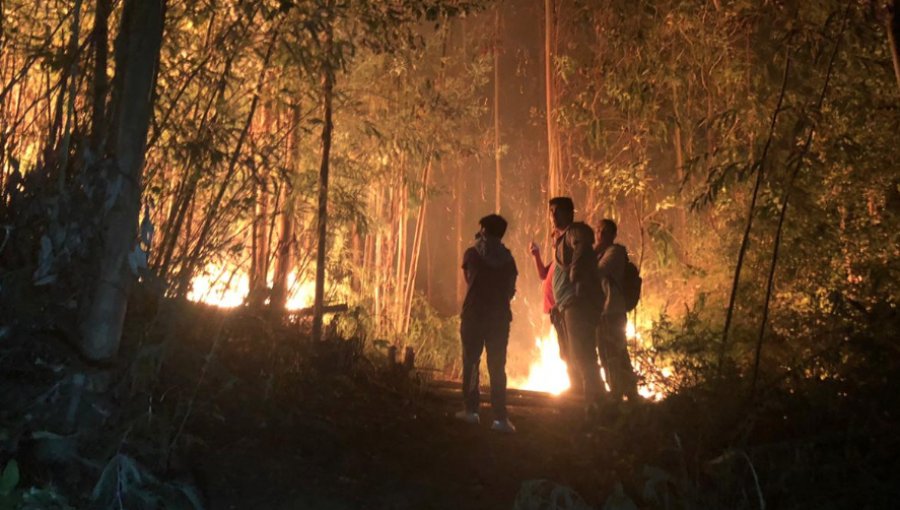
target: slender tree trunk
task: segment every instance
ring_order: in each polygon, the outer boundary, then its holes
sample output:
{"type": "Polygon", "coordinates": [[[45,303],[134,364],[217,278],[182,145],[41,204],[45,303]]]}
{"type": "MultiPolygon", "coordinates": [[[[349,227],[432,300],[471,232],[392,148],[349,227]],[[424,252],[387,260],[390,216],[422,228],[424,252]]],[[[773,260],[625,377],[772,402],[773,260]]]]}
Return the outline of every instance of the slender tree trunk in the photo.
{"type": "Polygon", "coordinates": [[[267,285],[268,262],[269,258],[268,225],[269,194],[268,189],[269,184],[265,169],[259,169],[259,180],[254,185],[256,189],[256,200],[252,232],[252,269],[250,277],[250,288],[249,303],[251,307],[260,307],[264,304],[267,285]]]}
{"type": "Polygon", "coordinates": [[[545,0],[544,4],[545,18],[544,36],[545,92],[546,122],[548,146],[548,195],[552,197],[558,195],[561,191],[561,185],[559,181],[558,150],[558,141],[555,126],[555,99],[552,44],[555,28],[555,0],[545,0]]]}
{"type": "Polygon", "coordinates": [[[717,366],[717,377],[721,377],[728,344],[728,338],[731,325],[743,262],[749,242],[758,194],[763,180],[767,155],[774,136],[778,118],[781,112],[792,62],[790,53],[787,53],[781,87],[779,95],[771,121],[767,139],[758,163],[757,173],[749,207],[747,219],[736,263],[725,321],[717,366]]]}
{"type": "Polygon", "coordinates": [[[322,341],[324,302],[325,267],[327,246],[327,213],[329,168],[333,126],[332,109],[334,82],[334,71],[332,67],[333,49],[333,2],[328,3],[328,14],[329,18],[326,24],[323,47],[325,54],[322,65],[323,81],[323,118],[324,122],[322,130],[322,153],[319,178],[317,225],[317,254],[314,311],[312,330],[312,337],[314,341],[322,341]]]}
{"type": "Polygon", "coordinates": [[[900,48],[898,48],[898,39],[900,39],[900,0],[894,0],[892,7],[889,7],[886,19],[886,31],[888,40],[889,48],[891,54],[894,72],[898,87],[900,90],[900,48]]]}
{"type": "Polygon", "coordinates": [[[425,261],[426,259],[425,275],[426,297],[429,303],[434,303],[433,286],[433,251],[432,240],[428,229],[425,230],[425,236],[423,241],[425,249],[425,261]]]}
{"type": "MultiPolygon", "coordinates": [[[[672,85],[672,94],[674,118],[673,141],[675,157],[675,172],[678,189],[683,190],[685,185],[685,163],[683,151],[683,147],[682,124],[678,106],[680,102],[676,86],[672,85]]],[[[676,238],[684,239],[686,235],[687,218],[684,204],[678,204],[675,214],[675,228],[676,238]]]]}
{"type": "MultiPolygon", "coordinates": [[[[462,261],[464,247],[463,224],[465,215],[466,193],[466,167],[461,160],[456,160],[457,172],[454,186],[455,210],[456,260],[455,266],[461,265],[462,261]]],[[[461,309],[464,300],[466,289],[463,272],[459,270],[455,270],[456,280],[456,301],[457,309],[461,309]]],[[[462,53],[464,62],[468,63],[467,25],[465,19],[460,19],[462,53]]]]}
{"type": "Polygon", "coordinates": [[[389,202],[388,216],[386,222],[389,229],[386,233],[383,241],[384,247],[384,252],[382,264],[383,270],[383,312],[382,317],[385,321],[384,326],[386,332],[388,328],[397,329],[394,323],[395,317],[395,306],[399,292],[396,286],[396,271],[399,229],[401,184],[398,176],[394,175],[390,187],[387,191],[389,202]]]}
{"type": "MultiPolygon", "coordinates": [[[[259,308],[264,304],[268,285],[269,251],[269,223],[270,181],[268,168],[264,166],[256,169],[257,178],[255,184],[257,195],[253,225],[253,239],[252,270],[250,276],[249,303],[251,307],[259,308]]],[[[272,132],[271,111],[269,104],[264,104],[261,111],[258,133],[264,136],[272,132]]]]}
{"type": "Polygon", "coordinates": [[[415,288],[415,284],[425,226],[425,221],[427,210],[427,191],[432,163],[430,156],[429,159],[423,170],[422,182],[421,203],[417,216],[416,229],[414,235],[412,256],[406,283],[401,333],[406,334],[408,329],[415,288]]]}
{"type": "Polygon", "coordinates": [[[140,209],[142,172],[148,128],[153,109],[153,100],[164,24],[165,0],[125,0],[116,57],[116,86],[120,88],[114,124],[115,154],[115,165],[122,182],[121,190],[112,208],[104,220],[104,234],[98,263],[99,275],[93,282],[89,294],[91,298],[80,326],[82,352],[88,359],[100,361],[110,359],[116,355],[121,337],[129,289],[134,277],[128,265],[128,258],[135,246],[140,209]]]}
{"type": "MultiPolygon", "coordinates": [[[[373,259],[374,269],[373,273],[374,301],[375,333],[379,338],[382,334],[383,322],[383,296],[384,292],[383,283],[383,275],[385,272],[383,266],[384,238],[384,234],[379,227],[375,234],[373,259]]],[[[376,217],[383,218],[383,191],[379,188],[376,198],[376,217]]]]}
{"type": "MultiPolygon", "coordinates": [[[[767,285],[762,317],[755,350],[754,365],[750,394],[751,398],[755,397],[761,357],[762,347],[766,331],[775,273],[781,244],[783,229],[790,199],[795,185],[796,179],[802,167],[816,132],[815,124],[810,129],[806,139],[795,162],[783,194],[774,244],[767,280],[767,285]]],[[[840,44],[847,26],[853,1],[851,0],[847,5],[841,27],[829,61],[824,83],[815,108],[817,113],[821,113],[822,106],[826,97],[833,71],[836,56],[840,48],[840,44]]]]}
{"type": "Polygon", "coordinates": [[[294,232],[294,217],[296,205],[295,188],[295,176],[299,174],[300,166],[299,150],[301,146],[300,111],[300,106],[297,102],[291,106],[291,133],[288,154],[289,161],[288,166],[292,172],[283,187],[284,205],[284,211],[281,216],[280,238],[277,249],[271,304],[272,308],[279,312],[284,309],[287,300],[288,288],[288,276],[294,264],[292,258],[292,252],[294,232]]]}
{"type": "Polygon", "coordinates": [[[111,0],[97,0],[95,12],[94,25],[92,36],[94,48],[93,104],[90,140],[94,152],[98,154],[103,153],[103,136],[106,130],[106,103],[108,84],[107,72],[108,58],[108,20],[112,7],[111,0]]]}
{"type": "MultiPolygon", "coordinates": [[[[466,191],[465,186],[465,176],[464,167],[461,162],[457,162],[458,170],[454,191],[455,199],[455,214],[456,256],[456,266],[460,265],[462,261],[464,247],[463,222],[465,211],[465,195],[466,191]]],[[[461,308],[465,295],[466,287],[462,271],[455,271],[456,277],[456,300],[457,308],[461,308]]]]}
{"type": "Polygon", "coordinates": [[[65,123],[59,148],[59,175],[58,188],[62,192],[64,188],[68,163],[69,148],[75,107],[79,57],[79,44],[82,1],[76,0],[73,16],[72,32],[67,53],[71,61],[70,67],[67,73],[68,77],[68,90],[60,89],[60,94],[66,97],[66,108],[65,123]]]}
{"type": "Polygon", "coordinates": [[[401,331],[403,326],[403,318],[405,306],[405,280],[407,265],[407,260],[409,201],[409,195],[405,164],[401,165],[402,170],[402,183],[400,187],[401,191],[398,205],[399,211],[397,223],[398,234],[397,238],[396,269],[394,288],[395,306],[393,316],[395,333],[401,331]]]}
{"type": "Polygon", "coordinates": [[[493,50],[494,84],[493,91],[493,118],[494,140],[495,180],[495,212],[500,215],[501,209],[501,181],[502,177],[501,164],[500,110],[499,102],[500,98],[500,55],[501,33],[501,4],[499,1],[495,8],[495,28],[493,50]]]}

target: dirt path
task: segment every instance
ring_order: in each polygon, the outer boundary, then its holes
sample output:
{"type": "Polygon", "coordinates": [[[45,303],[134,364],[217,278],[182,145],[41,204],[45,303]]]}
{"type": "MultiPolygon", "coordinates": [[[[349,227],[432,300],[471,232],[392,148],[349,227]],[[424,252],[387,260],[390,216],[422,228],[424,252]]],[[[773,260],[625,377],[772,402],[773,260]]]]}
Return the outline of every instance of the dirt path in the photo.
{"type": "Polygon", "coordinates": [[[230,424],[198,451],[195,461],[214,510],[239,509],[345,509],[355,508],[408,509],[511,508],[523,480],[548,479],[576,488],[590,504],[598,506],[610,484],[609,471],[589,468],[611,452],[596,447],[602,438],[580,434],[581,415],[579,406],[567,401],[529,392],[510,392],[510,413],[519,431],[514,435],[502,435],[488,430],[492,419],[489,409],[483,413],[480,426],[465,425],[451,418],[459,406],[459,391],[450,385],[443,383],[430,386],[417,398],[407,400],[392,394],[323,399],[312,405],[286,408],[277,423],[256,422],[248,414],[237,418],[241,425],[230,424]]]}

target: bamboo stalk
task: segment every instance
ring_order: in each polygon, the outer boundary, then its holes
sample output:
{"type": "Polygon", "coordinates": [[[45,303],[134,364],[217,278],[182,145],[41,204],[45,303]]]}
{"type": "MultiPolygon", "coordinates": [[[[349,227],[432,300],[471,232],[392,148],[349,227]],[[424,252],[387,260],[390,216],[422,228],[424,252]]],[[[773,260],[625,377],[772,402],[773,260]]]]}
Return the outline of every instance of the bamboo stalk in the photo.
{"type": "Polygon", "coordinates": [[[323,107],[322,150],[319,177],[317,223],[317,250],[314,312],[312,330],[312,341],[322,341],[324,306],[325,267],[327,246],[328,188],[333,122],[332,116],[334,81],[334,71],[331,60],[333,56],[334,4],[333,0],[329,0],[327,7],[327,20],[325,25],[324,42],[324,58],[322,64],[323,86],[323,107]]]}
{"type": "MultiPolygon", "coordinates": [[[[754,367],[751,386],[751,399],[755,396],[761,357],[761,352],[768,320],[769,309],[784,225],[789,203],[796,179],[803,165],[803,161],[808,153],[816,131],[816,126],[812,125],[791,172],[789,180],[783,194],[775,240],[767,280],[767,285],[762,318],[758,335],[754,359],[754,367]]],[[[848,22],[853,0],[850,0],[847,5],[839,34],[830,58],[823,86],[815,107],[816,111],[821,112],[833,72],[835,60],[848,22]]]]}
{"type": "Polygon", "coordinates": [[[774,136],[778,118],[782,110],[791,64],[790,43],[789,41],[780,91],[774,112],[772,117],[766,142],[759,160],[756,178],[750,203],[745,227],[739,251],[733,279],[722,337],[717,365],[717,377],[721,377],[728,340],[743,262],[747,249],[759,192],[764,175],[766,158],[774,136]]]}

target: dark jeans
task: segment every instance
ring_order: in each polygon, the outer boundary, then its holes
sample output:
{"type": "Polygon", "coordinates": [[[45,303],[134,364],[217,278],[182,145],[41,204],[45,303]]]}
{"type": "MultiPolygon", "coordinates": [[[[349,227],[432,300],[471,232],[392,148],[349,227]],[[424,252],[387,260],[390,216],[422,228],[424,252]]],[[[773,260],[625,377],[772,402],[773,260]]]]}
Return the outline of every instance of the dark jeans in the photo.
{"type": "Polygon", "coordinates": [[[563,315],[558,309],[554,308],[550,311],[550,320],[557,334],[560,358],[565,362],[571,390],[576,393],[580,393],[582,389],[580,376],[576,359],[571,353],[572,348],[569,341],[563,315]]]}
{"type": "Polygon", "coordinates": [[[466,410],[470,412],[478,412],[480,402],[479,379],[479,370],[482,351],[486,350],[491,392],[491,404],[496,419],[503,419],[507,417],[506,402],[507,377],[505,371],[507,349],[510,326],[510,322],[502,318],[493,320],[488,318],[469,318],[463,317],[460,330],[463,350],[463,374],[462,391],[466,410]]]}
{"type": "Polygon", "coordinates": [[[593,402],[599,400],[604,392],[604,388],[600,377],[595,335],[597,323],[596,318],[596,311],[588,305],[576,303],[565,308],[562,312],[571,354],[577,365],[577,371],[581,377],[573,382],[573,386],[580,384],[583,388],[585,402],[593,402]]]}
{"type": "Polygon", "coordinates": [[[634,373],[627,348],[626,333],[627,318],[625,313],[601,316],[596,332],[597,344],[601,361],[605,370],[610,389],[613,397],[619,399],[626,395],[631,400],[637,398],[637,378],[634,373]]]}

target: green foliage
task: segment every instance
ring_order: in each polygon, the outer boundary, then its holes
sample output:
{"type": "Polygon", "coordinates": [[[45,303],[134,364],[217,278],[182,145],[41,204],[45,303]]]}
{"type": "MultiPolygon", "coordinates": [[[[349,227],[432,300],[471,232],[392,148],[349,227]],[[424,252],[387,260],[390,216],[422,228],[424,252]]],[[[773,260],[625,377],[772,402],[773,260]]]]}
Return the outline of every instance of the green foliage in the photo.
{"type": "Polygon", "coordinates": [[[409,333],[405,343],[414,347],[417,354],[417,367],[452,374],[457,373],[460,366],[462,353],[459,337],[459,318],[455,316],[449,318],[440,316],[433,307],[421,296],[415,297],[409,333]]]}
{"type": "MultiPolygon", "coordinates": [[[[549,480],[527,480],[522,482],[513,505],[513,510],[590,510],[590,507],[579,494],[569,487],[555,483],[549,480]]],[[[616,509],[620,507],[610,507],[616,509]]]]}
{"type": "Polygon", "coordinates": [[[102,508],[114,509],[123,507],[145,509],[165,508],[175,510],[200,510],[204,508],[199,495],[193,487],[179,482],[162,482],[130,457],[122,453],[114,455],[104,468],[91,494],[91,499],[102,508]]]}
{"type": "Polygon", "coordinates": [[[0,475],[0,497],[5,497],[9,496],[19,483],[19,471],[18,464],[14,459],[10,459],[0,475]]]}
{"type": "Polygon", "coordinates": [[[20,480],[20,475],[18,464],[15,459],[10,459],[0,475],[0,509],[5,510],[74,510],[67,502],[66,498],[61,495],[53,488],[43,488],[31,487],[27,489],[19,486],[20,480]]]}

